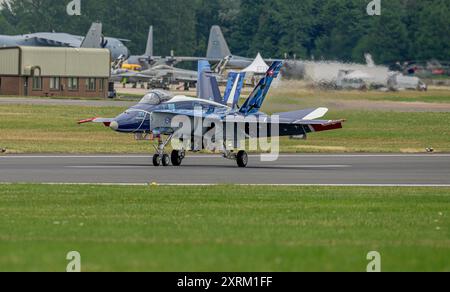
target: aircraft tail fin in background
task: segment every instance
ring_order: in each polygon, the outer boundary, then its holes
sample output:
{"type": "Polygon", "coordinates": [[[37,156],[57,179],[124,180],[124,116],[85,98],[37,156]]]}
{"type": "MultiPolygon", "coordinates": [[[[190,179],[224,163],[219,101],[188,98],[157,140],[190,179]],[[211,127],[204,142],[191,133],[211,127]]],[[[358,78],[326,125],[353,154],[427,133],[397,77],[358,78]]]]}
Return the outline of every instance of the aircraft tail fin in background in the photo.
{"type": "Polygon", "coordinates": [[[208,100],[223,104],[223,100],[219,88],[218,83],[216,78],[211,71],[211,67],[208,61],[204,60],[200,60],[198,63],[198,70],[197,93],[197,97],[200,99],[208,100]]]}
{"type": "Polygon", "coordinates": [[[281,68],[283,63],[280,61],[275,61],[270,67],[267,72],[265,77],[261,80],[252,93],[241,108],[240,111],[243,114],[247,115],[257,113],[261,108],[263,104],[272,83],[273,79],[278,77],[281,68]]]}
{"type": "Polygon", "coordinates": [[[231,72],[228,76],[228,81],[224,95],[224,103],[231,107],[231,108],[235,108],[239,101],[239,100],[244,83],[246,73],[244,72],[231,72]]]}
{"type": "Polygon", "coordinates": [[[211,28],[209,40],[207,52],[207,58],[210,59],[224,59],[224,58],[232,55],[227,43],[223,35],[222,31],[220,27],[216,25],[211,28]]]}
{"type": "Polygon", "coordinates": [[[365,56],[366,63],[369,68],[373,68],[377,66],[376,65],[371,54],[370,53],[366,53],[364,56],[365,56]]]}
{"type": "Polygon", "coordinates": [[[153,26],[150,26],[149,29],[148,37],[147,42],[145,53],[145,56],[153,56],[154,53],[153,48],[153,26]]]}
{"type": "Polygon", "coordinates": [[[83,41],[80,47],[83,48],[104,48],[103,42],[102,29],[102,23],[94,22],[96,23],[92,23],[91,27],[83,41]]]}

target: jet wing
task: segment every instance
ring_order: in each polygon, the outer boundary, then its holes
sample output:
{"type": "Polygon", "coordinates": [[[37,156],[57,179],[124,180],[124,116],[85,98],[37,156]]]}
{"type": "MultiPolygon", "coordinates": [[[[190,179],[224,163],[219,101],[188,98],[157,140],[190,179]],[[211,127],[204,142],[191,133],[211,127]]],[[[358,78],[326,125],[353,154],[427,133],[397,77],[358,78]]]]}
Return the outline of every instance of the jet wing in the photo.
{"type": "Polygon", "coordinates": [[[71,40],[71,39],[58,36],[52,36],[51,34],[48,34],[40,36],[35,36],[34,38],[37,43],[44,46],[48,46],[67,47],[79,47],[81,43],[81,41],[79,42],[74,39],[71,40]]]}
{"type": "Polygon", "coordinates": [[[179,82],[197,82],[197,78],[196,77],[192,77],[180,75],[177,75],[176,72],[173,76],[173,79],[179,82]]]}
{"type": "Polygon", "coordinates": [[[112,78],[123,80],[123,79],[127,79],[133,82],[138,82],[136,81],[144,82],[148,82],[153,80],[157,78],[153,77],[139,73],[130,72],[128,73],[124,73],[113,75],[112,74],[112,78]]]}
{"type": "Polygon", "coordinates": [[[131,72],[127,73],[117,74],[116,77],[125,78],[137,78],[146,79],[150,79],[153,77],[146,75],[138,73],[131,72]]]}
{"type": "Polygon", "coordinates": [[[345,120],[315,120],[311,119],[325,114],[327,109],[321,108],[314,110],[306,110],[287,113],[283,113],[276,119],[272,116],[254,116],[253,120],[251,116],[235,115],[220,116],[213,114],[209,115],[201,112],[195,112],[191,110],[176,110],[172,111],[166,110],[152,112],[152,130],[157,129],[166,129],[176,130],[171,128],[172,118],[178,115],[186,116],[192,119],[199,118],[207,120],[213,123],[219,123],[225,125],[237,124],[240,129],[244,129],[246,136],[250,138],[263,137],[269,133],[260,130],[272,128],[276,125],[279,131],[277,136],[281,137],[288,136],[294,137],[299,136],[303,136],[309,133],[327,131],[341,129],[345,120]]]}

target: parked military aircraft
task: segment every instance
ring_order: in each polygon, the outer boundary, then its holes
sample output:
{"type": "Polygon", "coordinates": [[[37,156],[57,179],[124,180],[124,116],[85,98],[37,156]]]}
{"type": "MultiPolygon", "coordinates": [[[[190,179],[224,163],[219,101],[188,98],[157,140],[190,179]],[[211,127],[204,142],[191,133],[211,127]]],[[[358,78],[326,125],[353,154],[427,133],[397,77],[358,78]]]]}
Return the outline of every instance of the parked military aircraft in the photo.
{"type": "Polygon", "coordinates": [[[126,64],[131,65],[138,65],[143,69],[149,69],[149,67],[155,65],[156,60],[161,60],[161,57],[154,57],[153,54],[153,26],[150,26],[148,36],[145,53],[142,55],[132,55],[126,60],[126,64]]]}
{"type": "Polygon", "coordinates": [[[0,35],[0,47],[23,46],[57,47],[92,48],[108,48],[111,52],[112,58],[115,59],[122,57],[128,58],[130,52],[123,42],[128,40],[106,37],[102,37],[102,23],[93,23],[86,37],[78,36],[66,33],[46,32],[28,34],[11,36],[5,35],[0,35]]]}
{"type": "Polygon", "coordinates": [[[210,85],[213,89],[209,95],[200,94],[202,99],[183,96],[173,96],[169,93],[161,91],[152,91],[145,96],[138,105],[134,106],[115,118],[110,119],[96,118],[80,121],[79,124],[92,122],[101,123],[115,131],[123,133],[133,133],[142,140],[147,135],[155,136],[158,143],[155,147],[156,153],[153,157],[154,166],[167,166],[171,163],[175,166],[181,165],[187,151],[199,151],[205,149],[211,149],[208,142],[212,142],[221,151],[224,158],[237,161],[238,167],[246,167],[249,159],[247,152],[240,147],[240,138],[247,139],[288,136],[295,137],[306,137],[307,133],[339,129],[342,128],[343,120],[315,120],[322,117],[327,113],[328,109],[322,108],[281,113],[270,116],[260,112],[261,108],[270,88],[273,79],[278,77],[282,62],[274,62],[267,72],[265,77],[261,80],[244,104],[239,109],[238,102],[242,76],[231,76],[224,98],[220,96],[215,78],[206,71],[201,72],[200,77],[210,81],[210,85]],[[174,148],[170,156],[165,152],[165,148],[173,140],[180,142],[179,148],[174,148]],[[161,137],[168,137],[164,141],[161,137]]]}
{"type": "MultiPolygon", "coordinates": [[[[157,88],[168,89],[171,84],[175,84],[184,83],[185,90],[189,90],[190,87],[194,87],[198,80],[198,71],[188,70],[174,67],[166,64],[160,60],[163,64],[154,65],[143,71],[135,71],[124,69],[120,69],[114,68],[111,75],[111,80],[115,82],[140,83],[147,83],[149,88],[157,88]]],[[[222,76],[224,67],[223,69],[222,64],[227,61],[225,60],[219,63],[215,71],[210,74],[214,74],[219,84],[224,84],[227,80],[222,76]]],[[[138,59],[143,61],[144,58],[138,59]]],[[[210,66],[208,71],[211,71],[210,66]]]]}
{"type": "MultiPolygon", "coordinates": [[[[159,56],[153,56],[153,27],[150,26],[147,42],[146,50],[144,54],[139,56],[130,56],[126,62],[128,64],[141,66],[144,69],[148,69],[153,66],[164,65],[174,66],[181,62],[196,62],[202,60],[206,60],[217,65],[216,67],[224,69],[243,69],[251,65],[254,59],[233,55],[230,50],[220,27],[216,25],[211,27],[206,57],[174,56],[172,51],[170,56],[163,57],[159,56]]],[[[277,60],[267,59],[266,62],[281,61],[277,60]]]]}
{"type": "Polygon", "coordinates": [[[161,56],[154,56],[154,49],[153,26],[150,26],[148,34],[148,38],[147,40],[145,53],[142,55],[133,55],[128,58],[124,64],[125,66],[130,65],[139,65],[143,69],[149,69],[152,67],[162,65],[172,66],[172,67],[181,62],[185,62],[190,61],[188,62],[198,61],[205,58],[193,57],[184,57],[174,56],[172,51],[170,56],[163,57],[161,56]]]}
{"type": "Polygon", "coordinates": [[[182,69],[166,65],[157,65],[145,70],[139,72],[127,70],[121,70],[113,71],[111,76],[111,80],[116,81],[122,81],[124,80],[128,83],[148,83],[150,87],[167,89],[169,85],[174,84],[184,83],[187,91],[191,85],[197,83],[197,71],[182,69]]]}

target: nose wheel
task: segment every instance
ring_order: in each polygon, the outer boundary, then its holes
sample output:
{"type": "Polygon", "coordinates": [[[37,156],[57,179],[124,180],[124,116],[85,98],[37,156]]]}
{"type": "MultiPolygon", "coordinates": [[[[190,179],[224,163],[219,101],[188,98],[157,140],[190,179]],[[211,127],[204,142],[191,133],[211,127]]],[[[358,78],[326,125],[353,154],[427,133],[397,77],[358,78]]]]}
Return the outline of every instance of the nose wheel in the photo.
{"type": "Polygon", "coordinates": [[[155,154],[153,157],[153,165],[156,167],[164,166],[165,167],[170,166],[171,161],[173,166],[179,166],[181,165],[184,158],[184,154],[183,152],[174,150],[170,156],[167,154],[159,155],[161,154],[155,154]]]}
{"type": "Polygon", "coordinates": [[[161,162],[162,160],[162,166],[166,167],[170,165],[170,157],[166,154],[165,153],[162,157],[161,162]]]}
{"type": "Polygon", "coordinates": [[[156,167],[158,167],[162,165],[162,160],[160,155],[159,154],[155,154],[153,157],[153,165],[156,167]]]}

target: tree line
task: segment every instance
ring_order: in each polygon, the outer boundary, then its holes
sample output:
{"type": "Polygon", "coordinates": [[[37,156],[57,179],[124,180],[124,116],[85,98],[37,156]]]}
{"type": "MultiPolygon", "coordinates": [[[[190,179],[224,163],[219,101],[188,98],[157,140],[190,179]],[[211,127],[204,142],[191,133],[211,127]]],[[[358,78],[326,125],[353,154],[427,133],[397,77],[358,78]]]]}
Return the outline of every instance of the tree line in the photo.
{"type": "Polygon", "coordinates": [[[265,57],[282,58],[287,54],[301,59],[330,60],[361,62],[366,52],[371,53],[377,63],[391,63],[396,61],[437,59],[448,60],[450,55],[450,0],[398,0],[382,1],[382,16],[369,16],[365,11],[370,0],[168,0],[82,0],[82,16],[68,16],[65,9],[70,0],[10,0],[7,6],[4,2],[0,15],[0,34],[19,34],[44,31],[55,31],[84,35],[93,21],[101,21],[104,25],[104,35],[128,39],[127,45],[135,55],[144,51],[149,25],[154,25],[155,54],[166,56],[173,49],[177,55],[196,56],[205,56],[210,27],[216,24],[221,25],[233,54],[252,57],[261,52],[265,57]]]}

